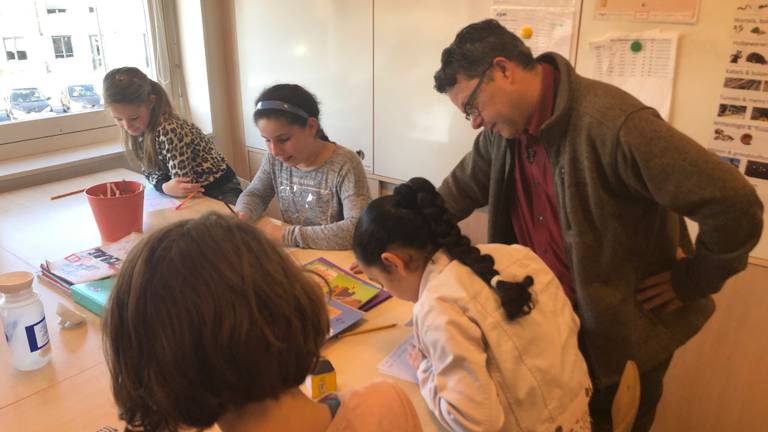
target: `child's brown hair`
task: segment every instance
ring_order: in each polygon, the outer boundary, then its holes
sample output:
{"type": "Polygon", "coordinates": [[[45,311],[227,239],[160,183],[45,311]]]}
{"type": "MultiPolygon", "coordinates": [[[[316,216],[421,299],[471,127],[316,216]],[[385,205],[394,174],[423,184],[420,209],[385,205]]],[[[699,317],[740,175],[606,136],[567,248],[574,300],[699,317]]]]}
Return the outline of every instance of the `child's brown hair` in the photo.
{"type": "Polygon", "coordinates": [[[160,126],[163,115],[168,114],[174,115],[174,109],[167,94],[160,84],[150,78],[136,67],[122,67],[113,69],[106,74],[103,80],[103,92],[105,105],[116,104],[143,105],[152,102],[148,126],[142,137],[143,145],[139,145],[139,137],[135,137],[122,130],[123,145],[131,161],[139,161],[145,169],[157,169],[160,163],[156,150],[154,136],[156,129],[160,126]]]}
{"type": "Polygon", "coordinates": [[[130,425],[142,426],[145,431],[176,430],[181,427],[208,428],[227,412],[253,402],[275,399],[285,391],[299,386],[316,363],[329,326],[323,292],[297,265],[255,228],[234,218],[211,213],[197,219],[178,222],[152,233],[131,251],[124,263],[112,293],[104,323],[105,352],[112,379],[113,393],[122,418],[130,425]]]}

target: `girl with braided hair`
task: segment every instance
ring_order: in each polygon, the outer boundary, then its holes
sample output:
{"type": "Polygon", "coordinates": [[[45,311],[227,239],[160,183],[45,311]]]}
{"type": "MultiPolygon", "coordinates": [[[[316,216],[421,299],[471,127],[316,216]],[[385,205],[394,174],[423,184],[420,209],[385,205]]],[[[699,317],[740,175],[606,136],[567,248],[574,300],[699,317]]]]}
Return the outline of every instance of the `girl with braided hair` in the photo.
{"type": "Polygon", "coordinates": [[[427,179],[414,178],[395,188],[393,195],[381,197],[371,202],[361,215],[354,233],[353,248],[360,269],[397,297],[414,302],[413,319],[415,346],[411,357],[416,369],[421,393],[433,413],[448,429],[461,431],[490,430],[516,431],[520,430],[579,431],[590,430],[588,407],[591,385],[586,365],[577,345],[579,321],[555,274],[530,250],[522,246],[497,244],[473,246],[451,218],[440,195],[427,179]]]}

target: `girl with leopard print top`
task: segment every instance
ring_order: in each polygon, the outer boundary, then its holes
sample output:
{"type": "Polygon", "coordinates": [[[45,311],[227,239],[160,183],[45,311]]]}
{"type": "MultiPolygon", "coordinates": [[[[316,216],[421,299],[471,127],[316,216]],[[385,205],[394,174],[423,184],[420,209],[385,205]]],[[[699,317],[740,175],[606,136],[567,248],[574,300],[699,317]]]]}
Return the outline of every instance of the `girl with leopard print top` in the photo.
{"type": "Polygon", "coordinates": [[[105,102],[122,131],[123,141],[129,160],[137,162],[148,181],[159,191],[175,197],[183,197],[199,193],[234,205],[242,191],[239,180],[220,152],[216,148],[212,140],[190,121],[183,119],[176,114],[164,89],[135,67],[122,67],[111,70],[104,78],[103,85],[105,102]]]}

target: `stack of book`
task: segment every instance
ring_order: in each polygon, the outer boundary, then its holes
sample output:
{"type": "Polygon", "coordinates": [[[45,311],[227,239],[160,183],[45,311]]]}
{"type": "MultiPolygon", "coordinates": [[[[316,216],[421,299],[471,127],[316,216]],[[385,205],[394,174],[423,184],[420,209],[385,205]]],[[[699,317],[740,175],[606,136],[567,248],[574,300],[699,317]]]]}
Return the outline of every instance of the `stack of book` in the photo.
{"type": "Polygon", "coordinates": [[[98,315],[102,314],[117,273],[129,250],[140,238],[140,233],[134,233],[116,242],[74,253],[57,260],[47,260],[40,265],[40,278],[54,286],[70,293],[75,301],[98,315]]]}

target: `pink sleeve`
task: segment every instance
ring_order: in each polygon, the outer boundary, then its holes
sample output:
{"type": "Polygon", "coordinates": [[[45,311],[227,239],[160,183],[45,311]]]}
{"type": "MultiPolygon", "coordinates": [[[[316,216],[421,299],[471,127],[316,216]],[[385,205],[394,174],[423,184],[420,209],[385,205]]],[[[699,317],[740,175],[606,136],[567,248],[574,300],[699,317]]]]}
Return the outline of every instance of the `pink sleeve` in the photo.
{"type": "Polygon", "coordinates": [[[346,431],[344,432],[363,431],[369,432],[390,431],[418,432],[422,431],[420,422],[413,405],[406,393],[395,383],[384,380],[379,380],[349,391],[340,393],[341,405],[327,432],[346,431]]]}

